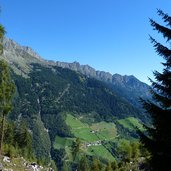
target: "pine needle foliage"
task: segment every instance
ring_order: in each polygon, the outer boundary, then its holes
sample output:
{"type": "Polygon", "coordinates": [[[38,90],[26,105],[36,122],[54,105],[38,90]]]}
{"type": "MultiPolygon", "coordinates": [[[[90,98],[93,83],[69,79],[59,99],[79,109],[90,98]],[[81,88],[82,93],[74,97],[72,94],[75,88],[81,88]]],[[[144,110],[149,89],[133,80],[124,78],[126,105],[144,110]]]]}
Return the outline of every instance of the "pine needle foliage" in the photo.
{"type": "Polygon", "coordinates": [[[154,39],[155,38],[150,37],[152,43],[157,54],[163,58],[165,62],[162,63],[163,67],[163,72],[154,71],[155,82],[150,79],[152,84],[152,88],[151,92],[153,97],[153,101],[147,100],[142,100],[143,105],[147,113],[151,115],[153,125],[147,129],[148,131],[148,135],[141,134],[141,140],[146,148],[150,151],[151,157],[149,162],[150,166],[150,170],[156,171],[171,170],[171,164],[170,166],[171,156],[171,123],[170,125],[171,119],[171,51],[170,47],[171,43],[171,17],[167,14],[165,14],[162,10],[158,10],[157,13],[162,19],[165,26],[161,25],[154,21],[155,20],[150,19],[150,23],[153,29],[157,31],[161,34],[166,41],[166,46],[163,45],[154,39]]]}

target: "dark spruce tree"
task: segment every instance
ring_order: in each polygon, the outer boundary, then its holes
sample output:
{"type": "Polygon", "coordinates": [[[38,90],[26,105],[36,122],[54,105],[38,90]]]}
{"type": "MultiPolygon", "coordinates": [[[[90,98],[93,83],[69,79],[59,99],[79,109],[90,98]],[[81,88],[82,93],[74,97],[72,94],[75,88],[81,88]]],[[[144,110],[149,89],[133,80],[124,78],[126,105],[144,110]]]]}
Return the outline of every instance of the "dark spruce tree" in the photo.
{"type": "Polygon", "coordinates": [[[160,10],[157,11],[157,12],[164,22],[165,26],[163,26],[155,22],[154,20],[150,19],[151,26],[163,36],[166,41],[166,46],[163,45],[155,40],[154,38],[150,37],[151,40],[158,55],[162,56],[164,58],[164,62],[162,64],[164,67],[162,72],[155,71],[154,73],[155,81],[151,80],[152,86],[152,90],[151,90],[153,97],[153,101],[148,101],[150,100],[144,101],[142,100],[144,107],[152,119],[153,126],[147,128],[148,132],[148,136],[142,134],[141,139],[144,145],[149,151],[151,155],[149,163],[150,170],[154,171],[158,171],[171,170],[171,123],[170,125],[171,119],[171,51],[170,47],[171,43],[171,17],[167,14],[160,10]]]}
{"type": "MultiPolygon", "coordinates": [[[[0,60],[0,115],[1,119],[0,130],[0,155],[2,155],[3,141],[4,137],[5,119],[7,115],[11,110],[12,109],[12,105],[11,103],[12,97],[15,91],[15,87],[13,82],[10,77],[10,73],[9,68],[7,64],[4,60],[0,60]]],[[[3,51],[3,47],[2,43],[5,32],[4,26],[0,25],[0,55],[2,55],[3,51]]]]}

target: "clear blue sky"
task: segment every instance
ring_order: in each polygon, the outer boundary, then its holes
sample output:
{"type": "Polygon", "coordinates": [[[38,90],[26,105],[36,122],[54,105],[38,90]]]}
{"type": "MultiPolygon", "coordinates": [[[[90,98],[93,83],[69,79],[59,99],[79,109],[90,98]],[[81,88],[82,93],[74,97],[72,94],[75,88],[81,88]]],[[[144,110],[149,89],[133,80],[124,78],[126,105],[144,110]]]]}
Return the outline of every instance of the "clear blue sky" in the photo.
{"type": "Polygon", "coordinates": [[[142,81],[146,82],[148,77],[152,77],[152,71],[157,70],[161,70],[161,57],[158,57],[154,51],[152,45],[149,40],[149,33],[160,41],[161,37],[153,31],[149,23],[149,18],[152,18],[161,23],[162,23],[156,13],[156,9],[159,8],[171,15],[171,0],[87,0],[7,0],[0,0],[0,5],[2,10],[0,18],[0,22],[5,26],[7,33],[7,37],[11,38],[21,44],[32,47],[37,52],[44,58],[50,60],[70,62],[77,61],[83,64],[88,64],[99,70],[109,71],[111,74],[118,73],[124,75],[134,75],[142,81]]]}

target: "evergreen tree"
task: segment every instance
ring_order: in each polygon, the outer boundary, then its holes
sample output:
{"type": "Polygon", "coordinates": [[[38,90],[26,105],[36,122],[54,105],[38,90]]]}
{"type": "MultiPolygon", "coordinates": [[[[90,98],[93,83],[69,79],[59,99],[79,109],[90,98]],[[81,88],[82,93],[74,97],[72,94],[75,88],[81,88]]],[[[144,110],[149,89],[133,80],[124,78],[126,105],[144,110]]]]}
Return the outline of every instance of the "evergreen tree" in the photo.
{"type": "Polygon", "coordinates": [[[58,169],[56,165],[54,160],[51,160],[50,165],[51,169],[52,167],[54,171],[58,171],[58,169]]]}
{"type": "Polygon", "coordinates": [[[32,137],[27,128],[25,123],[23,122],[21,122],[21,123],[17,125],[16,129],[14,131],[14,139],[15,143],[14,145],[19,147],[21,152],[24,157],[31,158],[33,157],[32,144],[32,137]]]}
{"type": "Polygon", "coordinates": [[[62,169],[62,171],[69,171],[69,168],[66,162],[64,162],[62,169]]]}
{"type": "Polygon", "coordinates": [[[105,171],[113,171],[112,166],[111,168],[111,163],[109,161],[105,169],[105,171]]]}
{"type": "Polygon", "coordinates": [[[87,158],[85,154],[80,161],[78,171],[89,171],[90,170],[89,165],[88,159],[87,158]]]}
{"type": "Polygon", "coordinates": [[[139,157],[140,157],[140,144],[137,142],[132,142],[131,144],[130,142],[131,150],[131,155],[132,161],[137,162],[139,157]]]}
{"type": "Polygon", "coordinates": [[[3,51],[3,44],[2,43],[5,32],[5,31],[4,27],[0,24],[0,55],[2,55],[3,51]]]}
{"type": "Polygon", "coordinates": [[[158,14],[162,19],[165,25],[165,27],[155,22],[154,20],[150,19],[151,26],[156,30],[163,35],[166,41],[166,45],[163,45],[155,40],[154,38],[150,38],[158,55],[162,56],[165,62],[162,63],[164,67],[163,71],[161,73],[157,71],[154,71],[155,81],[151,80],[152,86],[152,90],[151,90],[153,97],[153,101],[145,100],[142,101],[145,109],[151,115],[153,127],[147,127],[148,135],[141,134],[141,139],[144,145],[149,151],[151,153],[150,164],[151,170],[158,171],[171,170],[171,163],[170,165],[171,157],[171,123],[170,125],[171,119],[171,50],[169,46],[171,45],[171,17],[167,14],[160,10],[158,10],[158,14]]]}
{"type": "Polygon", "coordinates": [[[118,150],[120,158],[122,162],[127,163],[128,161],[128,164],[131,160],[132,153],[132,149],[130,144],[129,141],[125,140],[121,141],[119,145],[117,150],[118,150]]]}
{"type": "MultiPolygon", "coordinates": [[[[10,76],[9,69],[7,63],[3,60],[1,60],[0,63],[0,112],[2,119],[1,124],[0,141],[0,155],[2,155],[2,148],[3,144],[4,134],[5,118],[7,114],[11,111],[12,107],[11,103],[12,95],[14,94],[15,88],[14,84],[11,79],[10,76]]],[[[0,26],[0,55],[2,55],[3,51],[3,46],[2,44],[3,38],[5,31],[3,26],[1,24],[0,26]]]]}
{"type": "Polygon", "coordinates": [[[111,164],[112,169],[113,171],[117,171],[118,167],[118,165],[115,159],[111,164]]]}
{"type": "Polygon", "coordinates": [[[10,145],[14,145],[14,135],[15,125],[14,124],[9,122],[10,123],[7,123],[5,127],[4,134],[5,135],[4,138],[4,143],[10,145]]]}
{"type": "Polygon", "coordinates": [[[91,171],[101,171],[101,167],[102,168],[99,160],[95,158],[94,157],[91,169],[91,171]]]}
{"type": "Polygon", "coordinates": [[[73,142],[72,147],[72,152],[73,160],[75,160],[77,155],[79,152],[81,143],[79,138],[76,138],[76,141],[73,142]]]}

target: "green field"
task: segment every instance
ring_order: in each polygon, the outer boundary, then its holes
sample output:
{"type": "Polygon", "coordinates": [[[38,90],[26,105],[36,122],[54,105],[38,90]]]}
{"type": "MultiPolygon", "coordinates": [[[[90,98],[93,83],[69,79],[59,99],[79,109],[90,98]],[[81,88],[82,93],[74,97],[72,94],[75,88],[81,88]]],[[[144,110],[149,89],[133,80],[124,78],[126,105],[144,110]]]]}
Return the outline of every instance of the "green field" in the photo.
{"type": "Polygon", "coordinates": [[[63,148],[70,147],[75,139],[76,138],[69,138],[57,136],[55,138],[54,148],[57,149],[63,148]]]}
{"type": "Polygon", "coordinates": [[[84,127],[89,127],[88,124],[82,123],[80,120],[69,114],[67,114],[66,120],[66,124],[72,128],[73,129],[78,129],[84,127]]]}
{"type": "Polygon", "coordinates": [[[129,117],[127,118],[118,120],[118,123],[122,125],[123,127],[132,131],[138,129],[142,131],[145,131],[145,129],[142,124],[139,120],[133,117],[129,117]]]}
{"type": "Polygon", "coordinates": [[[87,142],[91,142],[99,140],[110,140],[115,138],[117,134],[116,128],[114,123],[110,123],[104,122],[95,123],[91,125],[85,124],[87,123],[82,123],[80,120],[69,114],[68,113],[66,120],[66,124],[71,128],[71,132],[75,135],[74,136],[79,138],[83,141],[87,142]]]}
{"type": "Polygon", "coordinates": [[[117,135],[117,130],[115,124],[113,123],[102,122],[96,123],[89,125],[80,121],[79,118],[77,118],[69,114],[67,114],[66,120],[66,124],[70,127],[71,131],[71,133],[76,137],[74,138],[69,138],[56,136],[56,138],[54,144],[54,148],[57,149],[63,148],[69,154],[70,153],[72,144],[75,139],[75,138],[79,138],[81,141],[81,150],[88,154],[89,155],[103,158],[109,160],[114,160],[114,158],[108,149],[102,144],[95,145],[96,142],[98,141],[103,142],[101,141],[108,143],[109,141],[113,141],[117,135]],[[91,144],[89,147],[88,144],[91,144]]]}
{"type": "Polygon", "coordinates": [[[103,158],[107,159],[111,161],[115,160],[114,156],[112,156],[112,155],[105,147],[101,146],[91,146],[93,147],[88,148],[88,154],[94,156],[98,157],[99,158],[103,158]]]}
{"type": "Polygon", "coordinates": [[[93,130],[97,131],[96,133],[96,137],[97,136],[102,140],[110,140],[114,139],[117,135],[117,131],[116,127],[114,123],[100,122],[98,123],[92,124],[90,128],[92,129],[90,130],[93,130]]]}

